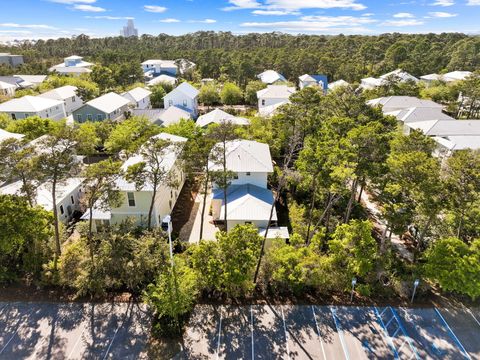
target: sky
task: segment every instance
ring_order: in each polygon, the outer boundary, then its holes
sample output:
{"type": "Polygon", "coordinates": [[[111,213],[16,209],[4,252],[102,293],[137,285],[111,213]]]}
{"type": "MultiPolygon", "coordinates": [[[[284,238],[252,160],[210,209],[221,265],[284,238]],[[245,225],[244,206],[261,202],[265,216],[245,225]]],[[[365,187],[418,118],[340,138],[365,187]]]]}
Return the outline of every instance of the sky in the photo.
{"type": "Polygon", "coordinates": [[[480,0],[271,0],[7,0],[0,0],[0,41],[69,37],[83,33],[92,37],[116,36],[129,18],[133,19],[140,34],[150,34],[155,35],[161,33],[176,35],[194,32],[199,30],[230,31],[236,34],[277,31],[295,34],[299,33],[312,34],[377,34],[391,32],[409,33],[448,32],[480,33],[480,0]]]}

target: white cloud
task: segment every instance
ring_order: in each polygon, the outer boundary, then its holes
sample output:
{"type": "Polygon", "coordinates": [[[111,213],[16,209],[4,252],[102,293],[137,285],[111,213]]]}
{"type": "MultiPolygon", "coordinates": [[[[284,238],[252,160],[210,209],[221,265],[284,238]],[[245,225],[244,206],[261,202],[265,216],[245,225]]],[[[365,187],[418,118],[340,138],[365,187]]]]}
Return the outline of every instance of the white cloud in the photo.
{"type": "Polygon", "coordinates": [[[300,15],[301,13],[297,11],[281,10],[256,10],[252,11],[252,14],[256,15],[273,16],[295,15],[300,15]]]}
{"type": "Polygon", "coordinates": [[[83,3],[84,4],[92,4],[96,2],[98,0],[47,0],[54,3],[67,4],[83,3]]]}
{"type": "Polygon", "coordinates": [[[31,34],[32,32],[33,31],[25,30],[0,30],[0,33],[3,34],[31,34]]]}
{"type": "Polygon", "coordinates": [[[480,0],[468,0],[467,5],[470,6],[480,6],[480,0]]]}
{"type": "Polygon", "coordinates": [[[455,17],[459,14],[450,13],[446,12],[428,12],[429,16],[435,18],[448,18],[455,17]]]}
{"type": "Polygon", "coordinates": [[[112,16],[85,16],[85,18],[90,19],[96,19],[113,20],[132,20],[135,18],[133,17],[112,16]]]}
{"type": "Polygon", "coordinates": [[[226,11],[244,9],[282,10],[296,11],[304,9],[328,9],[339,8],[357,10],[363,10],[367,7],[356,0],[265,0],[262,3],[256,0],[229,0],[230,6],[222,9],[226,11]]]}
{"type": "Polygon", "coordinates": [[[414,18],[415,16],[413,14],[404,12],[400,12],[402,13],[397,13],[392,16],[395,18],[414,18]]]}
{"type": "Polygon", "coordinates": [[[166,11],[168,9],[165,7],[153,5],[144,5],[144,10],[148,12],[157,13],[162,13],[166,11]]]}
{"type": "Polygon", "coordinates": [[[19,28],[41,29],[57,29],[54,27],[49,25],[41,24],[27,24],[7,23],[0,23],[0,27],[19,28]]]}
{"type": "Polygon", "coordinates": [[[365,13],[360,16],[366,17],[370,17],[376,15],[373,13],[365,13]]]}
{"type": "Polygon", "coordinates": [[[374,23],[378,21],[367,17],[341,16],[302,16],[299,20],[291,21],[263,22],[246,22],[239,25],[245,27],[259,29],[267,29],[278,30],[286,32],[317,32],[334,34],[332,33],[368,33],[372,31],[367,28],[363,25],[374,23]]]}
{"type": "Polygon", "coordinates": [[[429,5],[434,6],[438,6],[447,7],[452,6],[456,3],[452,0],[437,0],[429,5]]]}
{"type": "Polygon", "coordinates": [[[165,18],[167,19],[163,19],[159,20],[159,22],[164,23],[177,23],[182,22],[178,19],[172,18],[165,18]]]}
{"type": "Polygon", "coordinates": [[[192,23],[197,23],[212,24],[217,22],[217,20],[211,19],[205,19],[203,20],[190,20],[187,22],[192,23]]]}
{"type": "Polygon", "coordinates": [[[388,20],[380,24],[381,25],[386,26],[397,27],[410,26],[414,26],[423,25],[424,23],[423,21],[414,19],[410,19],[412,20],[388,20]]]}
{"type": "Polygon", "coordinates": [[[104,12],[107,10],[101,7],[83,4],[74,4],[73,7],[73,9],[87,12],[104,12]]]}

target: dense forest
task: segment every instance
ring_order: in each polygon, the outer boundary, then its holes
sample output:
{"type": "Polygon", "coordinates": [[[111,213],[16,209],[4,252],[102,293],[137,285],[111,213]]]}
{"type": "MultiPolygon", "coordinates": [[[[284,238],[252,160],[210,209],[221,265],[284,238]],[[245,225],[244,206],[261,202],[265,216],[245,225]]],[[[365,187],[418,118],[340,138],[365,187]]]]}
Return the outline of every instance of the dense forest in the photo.
{"type": "MultiPolygon", "coordinates": [[[[292,35],[276,33],[237,35],[227,32],[197,32],[180,36],[161,34],[157,36],[145,35],[138,38],[115,37],[92,39],[84,35],[76,37],[26,43],[18,47],[0,47],[0,51],[7,51],[24,55],[26,63],[21,73],[45,73],[49,66],[59,63],[64,57],[74,54],[80,55],[107,66],[113,63],[132,62],[140,62],[150,58],[174,59],[185,58],[195,62],[201,77],[218,78],[223,75],[243,86],[257,74],[268,68],[272,68],[284,74],[288,79],[292,80],[305,73],[322,73],[327,75],[330,81],[342,79],[353,83],[366,76],[377,76],[400,67],[416,76],[455,70],[476,70],[480,64],[480,37],[456,33],[432,34],[387,34],[376,36],[352,35],[354,36],[292,35]]],[[[0,73],[5,74],[10,69],[0,68],[0,73]]]]}

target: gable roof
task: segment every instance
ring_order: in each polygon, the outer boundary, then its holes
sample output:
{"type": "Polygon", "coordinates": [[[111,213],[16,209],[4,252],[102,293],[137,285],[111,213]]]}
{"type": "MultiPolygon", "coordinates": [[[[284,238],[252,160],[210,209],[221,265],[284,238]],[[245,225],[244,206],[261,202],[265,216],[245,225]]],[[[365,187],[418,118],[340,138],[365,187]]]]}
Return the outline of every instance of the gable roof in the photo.
{"type": "Polygon", "coordinates": [[[30,113],[42,111],[50,108],[56,106],[63,105],[63,101],[56,100],[37,96],[30,96],[28,95],[23,97],[10,100],[1,104],[0,105],[0,112],[23,112],[30,113]]]}
{"type": "Polygon", "coordinates": [[[0,89],[8,89],[17,88],[17,86],[13,84],[1,81],[0,82],[0,89]]]}
{"type": "Polygon", "coordinates": [[[420,108],[438,108],[442,110],[443,106],[430,100],[419,99],[419,98],[408,96],[391,96],[389,97],[382,97],[367,101],[367,104],[371,106],[376,106],[381,105],[383,112],[387,112],[409,108],[415,107],[420,108]]]}
{"type": "Polygon", "coordinates": [[[400,81],[411,81],[418,82],[419,80],[415,77],[407,72],[401,69],[397,69],[393,71],[380,76],[381,77],[379,78],[384,80],[392,76],[394,76],[400,79],[400,81]]]}
{"type": "MultiPolygon", "coordinates": [[[[263,188],[250,184],[246,184],[242,185],[230,185],[227,190],[227,220],[259,221],[264,220],[268,220],[270,216],[271,207],[274,201],[273,195],[271,190],[263,188]]],[[[223,189],[216,189],[213,194],[213,199],[222,200],[222,204],[220,214],[220,219],[224,219],[225,207],[223,201],[223,189]]],[[[275,210],[272,215],[272,220],[277,220],[277,215],[275,210]]]]}
{"type": "Polygon", "coordinates": [[[285,77],[281,74],[273,70],[267,70],[256,76],[261,80],[261,81],[267,84],[272,84],[278,81],[287,81],[285,77]]]}
{"type": "Polygon", "coordinates": [[[145,98],[150,96],[153,93],[149,90],[141,87],[137,87],[135,88],[122,94],[122,96],[126,96],[128,95],[136,102],[137,102],[145,98]]]}
{"type": "Polygon", "coordinates": [[[443,109],[434,107],[433,108],[427,107],[422,108],[417,107],[408,108],[384,113],[387,115],[395,116],[398,120],[406,123],[410,122],[432,120],[456,120],[441,111],[443,109]]]}
{"type": "Polygon", "coordinates": [[[177,83],[177,79],[174,77],[169,75],[163,74],[162,74],[157,77],[153,78],[153,79],[148,81],[147,85],[151,86],[154,85],[162,83],[165,83],[173,85],[177,83]]]}
{"type": "Polygon", "coordinates": [[[165,60],[155,59],[152,59],[142,62],[142,65],[158,65],[161,67],[173,67],[178,68],[177,64],[176,64],[175,60],[165,60]]]}
{"type": "Polygon", "coordinates": [[[470,149],[475,150],[480,149],[480,136],[471,135],[473,136],[459,136],[437,137],[432,137],[436,142],[449,150],[461,150],[470,149]]]}
{"type": "Polygon", "coordinates": [[[283,99],[288,100],[291,95],[297,91],[294,87],[289,87],[286,85],[268,85],[267,88],[257,91],[257,98],[262,98],[267,99],[265,98],[283,99]]]}
{"type": "Polygon", "coordinates": [[[128,100],[121,96],[113,92],[111,92],[90,101],[85,104],[95,108],[107,114],[111,113],[115,110],[120,108],[128,104],[129,104],[129,100],[128,100]]]}
{"type": "Polygon", "coordinates": [[[79,60],[83,59],[83,57],[75,55],[70,56],[63,59],[65,60],[79,60]]]}
{"type": "Polygon", "coordinates": [[[162,113],[158,117],[161,122],[159,125],[167,126],[173,124],[180,122],[181,119],[191,119],[191,113],[180,108],[175,106],[171,106],[162,113]]]}
{"type": "Polygon", "coordinates": [[[77,87],[69,85],[67,85],[49,91],[41,94],[37,96],[53,99],[60,100],[64,101],[63,100],[77,96],[76,95],[76,93],[77,87]]]}
{"type": "MultiPolygon", "coordinates": [[[[233,140],[226,143],[226,166],[229,171],[238,172],[263,172],[272,173],[273,171],[272,159],[270,153],[269,146],[266,144],[254,141],[246,140],[233,140]]],[[[209,162],[209,168],[214,171],[217,171],[222,169],[221,165],[211,162],[209,162]]],[[[215,145],[217,147],[222,146],[220,143],[215,145]]]]}
{"type": "Polygon", "coordinates": [[[351,85],[349,83],[342,79],[341,79],[334,82],[328,84],[328,88],[332,90],[339,87],[347,86],[351,85]]]}
{"type": "Polygon", "coordinates": [[[178,92],[182,93],[183,94],[188,97],[193,99],[198,96],[199,92],[197,89],[188,83],[184,82],[181,84],[166,95],[165,96],[164,98],[168,97],[178,92]]]}
{"type": "Polygon", "coordinates": [[[311,82],[316,81],[314,82],[319,82],[321,81],[325,83],[326,81],[327,83],[327,76],[325,75],[315,75],[305,74],[299,77],[299,80],[304,82],[306,81],[311,82]]]}
{"type": "Polygon", "coordinates": [[[425,135],[434,136],[443,136],[441,137],[450,136],[480,136],[480,120],[431,120],[429,121],[424,121],[408,123],[407,126],[414,129],[421,130],[425,135]]]}
{"type": "Polygon", "coordinates": [[[250,123],[248,119],[240,117],[237,117],[226,112],[218,108],[210,112],[199,117],[196,122],[197,126],[204,127],[210,124],[214,123],[218,124],[226,122],[230,122],[235,125],[249,125],[250,123]]]}

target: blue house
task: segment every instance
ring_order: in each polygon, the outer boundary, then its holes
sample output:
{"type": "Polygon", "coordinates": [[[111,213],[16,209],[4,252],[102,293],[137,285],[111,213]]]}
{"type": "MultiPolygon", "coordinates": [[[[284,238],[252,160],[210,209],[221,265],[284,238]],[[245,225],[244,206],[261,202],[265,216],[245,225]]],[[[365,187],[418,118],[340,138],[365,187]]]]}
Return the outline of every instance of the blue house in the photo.
{"type": "Polygon", "coordinates": [[[328,80],[326,75],[312,75],[306,74],[299,77],[299,88],[302,89],[309,86],[317,86],[324,90],[325,93],[328,89],[328,80]]]}

